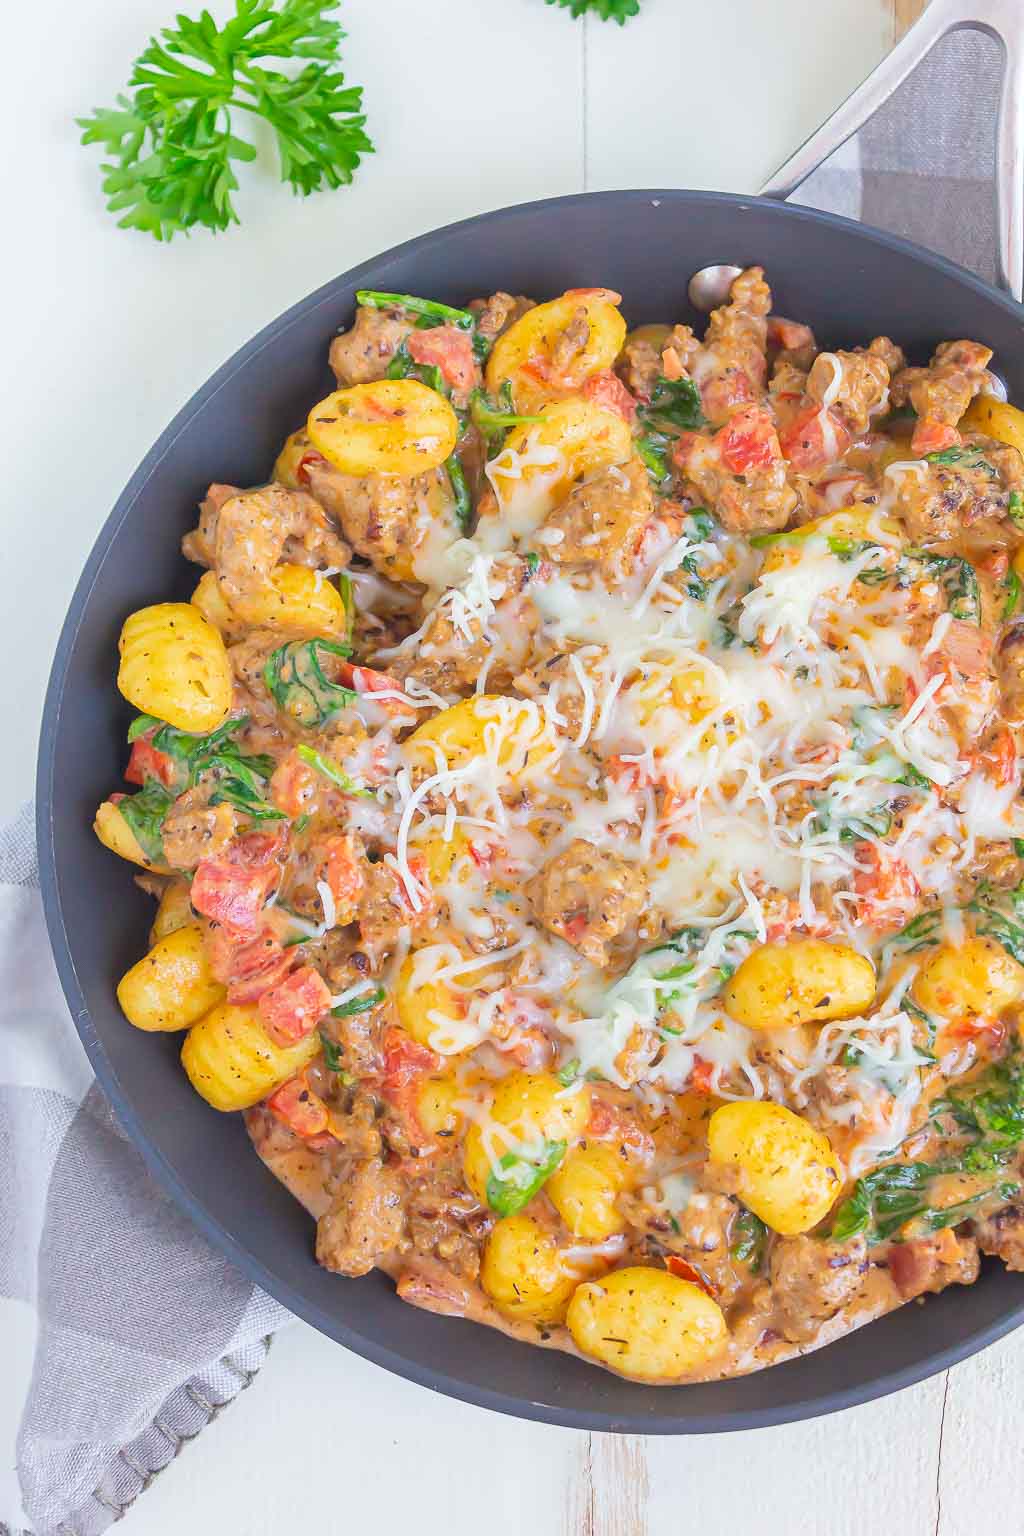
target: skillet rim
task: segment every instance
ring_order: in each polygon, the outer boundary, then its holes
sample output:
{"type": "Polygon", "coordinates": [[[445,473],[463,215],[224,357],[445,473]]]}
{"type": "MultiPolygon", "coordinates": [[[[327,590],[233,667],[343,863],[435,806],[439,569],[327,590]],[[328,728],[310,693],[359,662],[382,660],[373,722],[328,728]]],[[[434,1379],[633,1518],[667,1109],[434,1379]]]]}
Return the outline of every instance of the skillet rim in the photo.
{"type": "Polygon", "coordinates": [[[154,1177],[203,1235],[244,1273],[295,1314],[329,1338],[396,1375],[460,1401],[529,1420],[591,1431],[656,1435],[722,1433],[784,1424],[841,1411],[913,1385],[979,1352],[1024,1323],[1024,1296],[994,1321],[974,1329],[943,1349],[925,1351],[915,1363],[881,1373],[867,1382],[812,1393],[785,1405],[680,1417],[666,1413],[618,1415],[545,1403],[468,1382],[398,1353],[377,1337],[358,1332],[274,1273],[226,1230],[148,1137],[146,1127],[119,1085],[113,1065],[93,1026],[77,978],[71,943],[62,910],[53,834],[52,810],[60,716],[69,659],[99,574],[150,475],[194,419],[204,412],[237,372],[300,319],[333,300],[339,283],[357,285],[384,261],[413,255],[443,237],[536,211],[582,204],[627,207],[634,202],[681,201],[693,209],[725,205],[739,212],[768,203],[793,225],[810,224],[842,230],[862,245],[900,253],[992,301],[1018,326],[1024,321],[1024,307],[971,272],[909,240],[840,215],[750,195],[670,188],[602,190],[533,200],[480,213],[419,235],[375,255],[333,278],[277,316],[222,364],[179,410],[140,463],[101,526],[71,598],[55,651],[44,701],[36,779],[36,827],[42,900],[50,944],[64,995],[93,1070],[118,1119],[154,1177]]]}

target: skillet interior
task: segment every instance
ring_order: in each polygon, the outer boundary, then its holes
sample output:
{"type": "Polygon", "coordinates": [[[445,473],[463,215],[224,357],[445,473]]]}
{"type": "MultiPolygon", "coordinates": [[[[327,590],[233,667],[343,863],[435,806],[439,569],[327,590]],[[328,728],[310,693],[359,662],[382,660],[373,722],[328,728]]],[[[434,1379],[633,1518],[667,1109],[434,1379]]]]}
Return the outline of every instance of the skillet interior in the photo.
{"type": "Polygon", "coordinates": [[[887,332],[921,362],[939,339],[967,336],[992,346],[1012,398],[1024,399],[1024,311],[960,269],[905,242],[829,215],[717,194],[656,191],[599,193],[530,204],[473,219],[405,244],[329,284],[282,316],[231,359],[179,414],[137,471],[100,534],[72,602],[50,677],[37,778],[39,851],[49,931],[66,995],[95,1071],[154,1173],[208,1236],[273,1295],[331,1337],[400,1374],[458,1397],[522,1416],[591,1429],[659,1433],[718,1431],[775,1423],[842,1408],[920,1379],[984,1346],[1024,1320],[1024,1280],[992,1262],[969,1291],[954,1287],[805,1358],[724,1383],[667,1389],[626,1382],[570,1357],[516,1344],[500,1334],[403,1306],[381,1273],[348,1283],[318,1268],[312,1257],[312,1223],[253,1153],[239,1116],[217,1116],[193,1093],[177,1063],[177,1038],[145,1035],[127,1026],[114,1000],[114,983],[144,948],[149,917],[126,869],[101,848],[90,831],[94,808],[120,779],[130,709],[112,687],[117,636],[123,615],[147,603],[189,595],[196,577],[178,553],[178,538],[194,521],[194,507],[211,478],[247,485],[264,479],[281,441],[332,383],[325,362],[330,335],[349,321],[356,287],[421,293],[456,302],[500,287],[545,298],[569,286],[600,284],[620,289],[630,324],[667,317],[698,323],[686,300],[686,281],[696,268],[719,261],[765,266],[779,311],[808,322],[828,346],[848,346],[887,332]]]}

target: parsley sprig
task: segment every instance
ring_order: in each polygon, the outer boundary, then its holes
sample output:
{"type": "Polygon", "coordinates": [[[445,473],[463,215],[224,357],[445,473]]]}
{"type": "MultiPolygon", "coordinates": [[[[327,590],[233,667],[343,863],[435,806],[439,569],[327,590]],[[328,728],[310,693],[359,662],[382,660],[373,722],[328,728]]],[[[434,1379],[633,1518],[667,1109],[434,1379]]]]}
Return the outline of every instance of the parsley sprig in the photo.
{"type": "Polygon", "coordinates": [[[362,155],[374,149],[364,130],[361,88],[346,85],[339,58],[342,28],[324,14],[335,8],[338,0],[236,0],[236,14],[220,28],[205,9],[197,19],[178,14],[175,25],[152,39],[133,67],[127,95],[79,120],[84,144],[100,143],[108,157],[102,167],[109,211],[119,215],[119,226],[141,230],[162,242],[197,225],[219,232],[239,221],[232,197],[238,187],[235,166],[256,159],[256,146],[233,131],[237,113],[247,113],[268,123],[276,145],[281,179],[301,195],[350,183],[362,155]],[[290,75],[260,62],[271,58],[301,65],[290,75]]]}
{"type": "Polygon", "coordinates": [[[574,18],[578,18],[588,13],[594,14],[603,20],[615,20],[621,27],[628,18],[635,16],[639,13],[639,0],[546,0],[547,5],[555,4],[568,9],[574,18]]]}

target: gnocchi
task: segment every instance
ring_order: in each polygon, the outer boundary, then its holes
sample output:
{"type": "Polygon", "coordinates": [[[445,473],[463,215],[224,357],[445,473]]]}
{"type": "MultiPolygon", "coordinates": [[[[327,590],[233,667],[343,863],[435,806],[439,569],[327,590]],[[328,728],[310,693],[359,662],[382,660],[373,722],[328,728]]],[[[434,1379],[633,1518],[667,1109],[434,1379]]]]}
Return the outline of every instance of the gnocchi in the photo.
{"type": "Polygon", "coordinates": [[[557,745],[537,705],[531,701],[507,698],[497,695],[479,694],[445,709],[418,727],[404,744],[404,751],[418,767],[434,772],[446,770],[452,772],[465,768],[478,757],[486,756],[510,778],[535,770],[557,752],[557,745]]]}
{"type": "Polygon", "coordinates": [[[225,989],[211,973],[199,924],[191,922],[173,930],[157,941],[149,953],[126,973],[117,987],[118,1002],[128,1021],[139,1029],[150,1031],[172,1031],[188,1028],[225,998],[225,989]]]}
{"type": "Polygon", "coordinates": [[[960,423],[961,428],[982,433],[1018,450],[1024,455],[1024,411],[989,394],[979,394],[973,400],[960,423]]]}
{"type": "Polygon", "coordinates": [[[150,943],[151,947],[172,933],[194,921],[191,907],[189,886],[186,882],[174,881],[167,885],[162,894],[150,932],[150,943]]]}
{"type": "Polygon", "coordinates": [[[536,424],[516,426],[508,435],[501,452],[488,464],[488,478],[497,502],[494,508],[481,507],[480,526],[482,539],[500,538],[502,529],[519,538],[534,532],[569,493],[576,482],[612,465],[625,463],[633,454],[631,427],[621,416],[598,404],[580,399],[567,399],[547,407],[536,424]]]}
{"type": "Polygon", "coordinates": [[[632,1266],[578,1285],[569,1304],[565,1321],[580,1352],[626,1376],[649,1381],[675,1381],[703,1367],[722,1351],[729,1334],[720,1306],[697,1285],[656,1267],[632,1266]]]}
{"type": "Polygon", "coordinates": [[[549,402],[578,391],[592,375],[611,368],[621,350],[626,336],[626,324],[618,308],[619,296],[607,289],[570,290],[558,299],[530,308],[494,344],[486,368],[487,389],[496,396],[506,382],[510,384],[517,409],[522,412],[533,412],[549,402]],[[575,347],[572,330],[575,326],[579,332],[575,347]]]}
{"type": "Polygon", "coordinates": [[[463,1149],[464,1169],[469,1186],[482,1201],[492,1204],[503,1195],[502,1164],[507,1158],[511,1177],[516,1177],[520,1160],[543,1171],[546,1159],[555,1158],[554,1167],[565,1148],[583,1135],[589,1112],[589,1089],[582,1083],[567,1089],[551,1074],[516,1071],[503,1078],[496,1088],[487,1123],[475,1122],[468,1129],[463,1149]]]}
{"type": "Polygon", "coordinates": [[[107,800],[100,805],[95,815],[93,827],[98,840],[111,851],[127,861],[146,869],[167,872],[167,867],[162,861],[149,857],[143,849],[134,832],[122,814],[117,803],[107,800]]]}
{"type": "Polygon", "coordinates": [[[119,642],[120,660],[117,685],[124,696],[141,712],[152,715],[184,731],[203,735],[223,724],[231,708],[233,681],[230,662],[221,634],[189,603],[162,603],[139,610],[124,622],[119,642]]]}
{"type": "Polygon", "coordinates": [[[215,1109],[226,1112],[244,1109],[254,1105],[308,1064],[320,1049],[320,1039],[315,1031],[289,1046],[281,1047],[269,1040],[256,1007],[224,1003],[217,1004],[188,1031],[181,1052],[182,1063],[193,1087],[215,1109]]]}
{"type": "MultiPolygon", "coordinates": [[[[246,618],[248,623],[287,631],[300,635],[346,639],[349,631],[349,615],[342,595],[329,578],[308,566],[286,562],[275,567],[262,591],[246,598],[246,618]]],[[[207,603],[207,613],[213,623],[218,612],[215,605],[207,603]]],[[[220,591],[218,596],[230,615],[230,606],[220,591]]]]}
{"type": "Polygon", "coordinates": [[[585,1242],[599,1243],[624,1230],[627,1221],[617,1205],[617,1196],[633,1182],[634,1171],[623,1149],[597,1141],[591,1141],[568,1152],[545,1186],[545,1192],[573,1236],[585,1242]]]}
{"type": "Polygon", "coordinates": [[[828,1138],[789,1108],[772,1102],[747,1100],[725,1104],[713,1113],[708,1124],[709,1161],[713,1166],[732,1171],[737,1197],[771,1229],[787,1237],[808,1231],[826,1216],[840,1191],[843,1176],[828,1138]]]}
{"type": "Polygon", "coordinates": [[[382,380],[337,391],[312,408],[306,427],[311,444],[332,465],[350,476],[389,475],[411,477],[440,466],[453,454],[458,435],[458,421],[450,404],[439,393],[412,379],[382,380]]]}
{"type": "Polygon", "coordinates": [[[806,1023],[820,1023],[857,1016],[870,1006],[877,986],[872,962],[849,946],[809,938],[759,946],[745,958],[725,987],[724,1000],[731,1017],[753,1030],[784,1030],[806,1023]]]}
{"type": "Polygon", "coordinates": [[[577,1284],[577,1276],[566,1264],[552,1235],[544,1230],[536,1220],[526,1215],[512,1215],[497,1222],[486,1242],[481,1262],[480,1283],[485,1292],[503,1314],[510,1318],[540,1325],[553,1325],[562,1322],[577,1284]]]}
{"type": "Polygon", "coordinates": [[[958,945],[944,944],[927,957],[911,988],[912,997],[925,1011],[947,1018],[958,1018],[965,1015],[995,1018],[1019,1001],[1024,993],[1024,968],[1008,954],[1004,948],[991,938],[975,935],[958,945]]]}

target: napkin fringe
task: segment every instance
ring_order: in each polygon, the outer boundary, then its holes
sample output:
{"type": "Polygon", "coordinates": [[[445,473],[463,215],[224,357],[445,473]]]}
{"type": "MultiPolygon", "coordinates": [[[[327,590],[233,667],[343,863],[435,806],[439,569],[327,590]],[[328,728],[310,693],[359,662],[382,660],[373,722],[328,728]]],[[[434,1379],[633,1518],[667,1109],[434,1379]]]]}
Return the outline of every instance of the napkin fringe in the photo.
{"type": "Polygon", "coordinates": [[[225,1369],[238,1383],[226,1396],[217,1396],[211,1372],[200,1373],[174,1390],[139,1435],[116,1452],[104,1478],[85,1503],[73,1515],[44,1531],[13,1527],[0,1520],[0,1536],[88,1536],[120,1520],[165,1469],[173,1464],[184,1448],[197,1437],[255,1381],[272,1345],[273,1336],[269,1333],[246,1348],[221,1357],[215,1368],[225,1369]],[[167,1455],[159,1455],[160,1444],[167,1448],[167,1455]],[[253,1350],[259,1351],[259,1358],[253,1360],[253,1350]],[[155,1444],[153,1432],[161,1438],[155,1444]]]}

